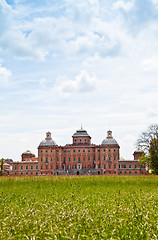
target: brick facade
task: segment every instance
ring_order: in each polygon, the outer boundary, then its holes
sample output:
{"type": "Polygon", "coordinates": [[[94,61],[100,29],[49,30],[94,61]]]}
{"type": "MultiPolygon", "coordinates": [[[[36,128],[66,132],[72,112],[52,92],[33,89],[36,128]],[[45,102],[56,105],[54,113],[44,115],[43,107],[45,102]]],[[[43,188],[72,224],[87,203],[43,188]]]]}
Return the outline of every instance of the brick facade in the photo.
{"type": "MultiPolygon", "coordinates": [[[[119,150],[120,148],[117,142],[112,136],[112,132],[110,131],[107,132],[107,138],[103,140],[101,145],[96,145],[91,143],[91,138],[86,131],[81,128],[72,136],[73,139],[72,144],[67,144],[64,146],[58,146],[52,138],[50,132],[46,133],[46,138],[40,144],[38,148],[38,158],[34,158],[36,156],[29,151],[24,152],[22,155],[22,162],[14,162],[12,166],[12,171],[11,175],[22,176],[49,175],[96,175],[103,174],[107,175],[114,174],[116,175],[121,174],[146,174],[145,166],[140,166],[138,159],[131,160],[127,161],[119,161],[119,150]]],[[[135,158],[139,155],[136,150],[135,154],[135,158]]]]}

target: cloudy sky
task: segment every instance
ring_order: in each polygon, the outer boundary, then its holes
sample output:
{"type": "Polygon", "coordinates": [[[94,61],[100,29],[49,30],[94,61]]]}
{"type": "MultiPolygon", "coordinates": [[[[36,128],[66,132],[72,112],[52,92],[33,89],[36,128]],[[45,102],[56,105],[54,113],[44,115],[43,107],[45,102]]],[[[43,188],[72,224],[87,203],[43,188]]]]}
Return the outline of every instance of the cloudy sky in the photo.
{"type": "Polygon", "coordinates": [[[32,151],[37,155],[37,148],[39,144],[45,137],[45,133],[49,130],[58,145],[64,145],[72,142],[71,136],[82,124],[91,136],[93,143],[100,144],[105,137],[107,130],[112,129],[114,138],[118,141],[121,148],[120,155],[127,159],[132,159],[136,141],[142,131],[146,130],[151,123],[158,123],[158,0],[68,0],[0,0],[0,87],[1,91],[0,98],[0,157],[11,158],[15,161],[20,159],[21,153],[28,149],[32,151]]]}

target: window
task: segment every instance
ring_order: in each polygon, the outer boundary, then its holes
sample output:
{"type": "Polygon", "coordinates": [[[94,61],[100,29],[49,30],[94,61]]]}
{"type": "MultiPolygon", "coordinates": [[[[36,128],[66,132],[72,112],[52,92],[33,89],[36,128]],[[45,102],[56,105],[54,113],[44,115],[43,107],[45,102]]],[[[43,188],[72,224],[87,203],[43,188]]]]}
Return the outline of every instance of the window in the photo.
{"type": "Polygon", "coordinates": [[[78,157],[78,161],[80,161],[80,157],[78,157]]]}
{"type": "Polygon", "coordinates": [[[83,157],[83,161],[85,161],[85,157],[83,157]]]}
{"type": "Polygon", "coordinates": [[[36,175],[38,175],[38,172],[36,172],[36,175]]]}
{"type": "Polygon", "coordinates": [[[33,169],[33,165],[31,165],[31,169],[33,169]]]}
{"type": "Polygon", "coordinates": [[[80,152],[80,150],[77,151],[80,152]]]}
{"type": "Polygon", "coordinates": [[[36,165],[36,169],[38,169],[38,165],[36,165]]]}
{"type": "Polygon", "coordinates": [[[131,168],[131,163],[129,163],[129,168],[131,168]]]}
{"type": "Polygon", "coordinates": [[[93,158],[93,161],[95,161],[95,155],[93,158]]]}
{"type": "Polygon", "coordinates": [[[15,170],[17,170],[17,165],[15,165],[15,170]]]}
{"type": "Polygon", "coordinates": [[[56,151],[59,152],[59,150],[56,151]]]}
{"type": "Polygon", "coordinates": [[[109,151],[110,153],[110,148],[109,151]]]}
{"type": "Polygon", "coordinates": [[[75,150],[72,151],[75,152],[75,150]]]}
{"type": "Polygon", "coordinates": [[[59,161],[59,158],[57,156],[57,161],[59,161]]]}
{"type": "Polygon", "coordinates": [[[66,150],[63,151],[66,153],[66,150]]]}
{"type": "Polygon", "coordinates": [[[28,169],[28,165],[26,165],[26,171],[28,169]]]}
{"type": "Polygon", "coordinates": [[[135,174],[137,174],[137,171],[135,171],[135,174]]]}
{"type": "Polygon", "coordinates": [[[88,169],[90,169],[90,165],[88,165],[88,169]]]}
{"type": "Polygon", "coordinates": [[[114,170],[116,168],[116,164],[114,164],[114,170]]]}
{"type": "Polygon", "coordinates": [[[85,150],[82,151],[85,152],[85,150]]]}
{"type": "Polygon", "coordinates": [[[114,153],[116,151],[114,148],[114,153]]]}
{"type": "Polygon", "coordinates": [[[124,163],[123,168],[126,168],[126,164],[125,165],[124,163]]]}
{"type": "Polygon", "coordinates": [[[74,156],[74,160],[75,162],[75,158],[74,156]]]}
{"type": "Polygon", "coordinates": [[[51,169],[53,169],[53,165],[51,165],[51,169]]]}
{"type": "Polygon", "coordinates": [[[114,174],[116,174],[116,171],[114,171],[114,174]]]}
{"type": "Polygon", "coordinates": [[[48,152],[48,150],[45,151],[48,152]]]}
{"type": "Polygon", "coordinates": [[[111,158],[109,155],[109,160],[110,162],[111,158]]]}
{"type": "Polygon", "coordinates": [[[21,165],[21,170],[23,170],[23,165],[21,165]]]}
{"type": "Polygon", "coordinates": [[[73,165],[73,169],[76,169],[76,165],[73,165]]]}
{"type": "Polygon", "coordinates": [[[111,164],[109,164],[109,169],[111,169],[111,164]]]}
{"type": "Polygon", "coordinates": [[[88,157],[88,160],[90,160],[90,157],[88,157]]]}
{"type": "Polygon", "coordinates": [[[43,165],[41,165],[41,169],[43,169],[43,165]]]}
{"type": "Polygon", "coordinates": [[[46,157],[46,162],[48,162],[48,157],[46,157]]]}
{"type": "Polygon", "coordinates": [[[100,157],[98,157],[98,160],[100,160],[100,157]]]}
{"type": "Polygon", "coordinates": [[[85,165],[82,165],[82,168],[85,169],[85,165]]]}
{"type": "Polygon", "coordinates": [[[43,161],[43,158],[41,156],[41,161],[43,161]]]}
{"type": "Polygon", "coordinates": [[[125,173],[126,175],[126,170],[125,173]]]}
{"type": "Polygon", "coordinates": [[[104,151],[105,153],[105,148],[104,151]]]}
{"type": "Polygon", "coordinates": [[[21,174],[22,175],[23,175],[22,171],[21,174]]]}
{"type": "Polygon", "coordinates": [[[48,169],[48,165],[46,165],[46,169],[48,169]]]}
{"type": "Polygon", "coordinates": [[[72,166],[68,165],[68,169],[71,169],[71,167],[72,166]]]}
{"type": "Polygon", "coordinates": [[[106,169],[106,165],[104,163],[104,169],[106,169]]]}
{"type": "Polygon", "coordinates": [[[70,162],[70,158],[69,156],[69,160],[70,162]]]}
{"type": "Polygon", "coordinates": [[[82,140],[83,139],[80,139],[80,143],[82,140]]]}
{"type": "Polygon", "coordinates": [[[43,152],[43,150],[40,151],[43,152]]]}
{"type": "Polygon", "coordinates": [[[57,164],[57,169],[59,169],[59,166],[57,164]]]}
{"type": "Polygon", "coordinates": [[[51,156],[51,161],[53,161],[53,158],[51,156]]]}
{"type": "Polygon", "coordinates": [[[129,174],[131,174],[131,171],[129,171],[129,174]]]}
{"type": "Polygon", "coordinates": [[[116,156],[114,156],[114,160],[116,160],[116,156]]]}
{"type": "Polygon", "coordinates": [[[87,151],[90,152],[90,150],[87,151]]]}
{"type": "Polygon", "coordinates": [[[100,168],[100,164],[98,164],[98,168],[100,168]]]}
{"type": "Polygon", "coordinates": [[[135,168],[137,168],[137,164],[135,163],[134,167],[135,165],[135,168]]]}
{"type": "Polygon", "coordinates": [[[105,161],[105,157],[104,155],[104,159],[105,161]]]}
{"type": "Polygon", "coordinates": [[[111,174],[111,171],[109,171],[109,174],[111,174]]]}
{"type": "Polygon", "coordinates": [[[52,153],[52,150],[51,151],[52,153]]]}

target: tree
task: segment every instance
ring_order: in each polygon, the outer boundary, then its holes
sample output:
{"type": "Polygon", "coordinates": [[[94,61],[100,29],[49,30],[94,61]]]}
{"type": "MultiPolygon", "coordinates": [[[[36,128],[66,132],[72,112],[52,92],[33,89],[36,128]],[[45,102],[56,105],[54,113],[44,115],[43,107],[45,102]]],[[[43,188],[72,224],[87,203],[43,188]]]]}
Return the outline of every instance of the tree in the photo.
{"type": "Polygon", "coordinates": [[[151,140],[149,150],[150,156],[150,160],[151,168],[153,169],[154,173],[158,175],[158,138],[155,138],[151,140]]]}
{"type": "Polygon", "coordinates": [[[145,162],[149,167],[149,168],[153,170],[155,174],[158,174],[158,124],[154,124],[149,126],[146,132],[142,132],[141,136],[140,137],[137,141],[137,147],[140,149],[144,151],[144,153],[140,159],[139,160],[140,164],[144,163],[145,162]]]}
{"type": "Polygon", "coordinates": [[[3,157],[0,161],[0,168],[1,166],[0,172],[1,177],[3,174],[4,165],[4,161],[3,157]]]}
{"type": "Polygon", "coordinates": [[[151,140],[153,139],[157,139],[158,137],[158,124],[153,124],[149,126],[147,130],[148,131],[142,132],[140,137],[137,141],[137,147],[142,150],[146,153],[148,153],[150,145],[151,140]]]}

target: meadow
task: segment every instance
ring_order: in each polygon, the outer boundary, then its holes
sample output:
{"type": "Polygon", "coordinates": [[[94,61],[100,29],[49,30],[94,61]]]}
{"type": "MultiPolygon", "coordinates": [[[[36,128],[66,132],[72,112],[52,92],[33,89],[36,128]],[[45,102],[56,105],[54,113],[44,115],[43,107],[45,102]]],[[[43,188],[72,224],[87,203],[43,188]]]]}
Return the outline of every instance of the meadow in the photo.
{"type": "Polygon", "coordinates": [[[32,240],[39,239],[118,239],[141,239],[158,239],[158,177],[152,176],[61,176],[53,177],[0,177],[0,239],[28,239],[32,240]]]}

